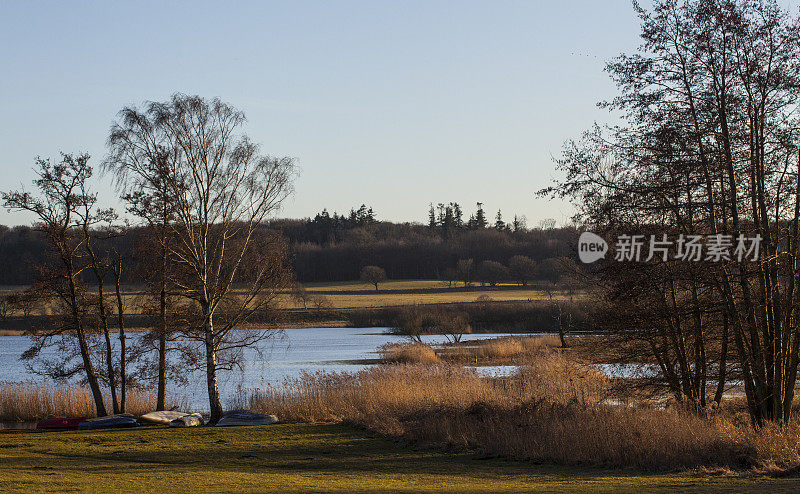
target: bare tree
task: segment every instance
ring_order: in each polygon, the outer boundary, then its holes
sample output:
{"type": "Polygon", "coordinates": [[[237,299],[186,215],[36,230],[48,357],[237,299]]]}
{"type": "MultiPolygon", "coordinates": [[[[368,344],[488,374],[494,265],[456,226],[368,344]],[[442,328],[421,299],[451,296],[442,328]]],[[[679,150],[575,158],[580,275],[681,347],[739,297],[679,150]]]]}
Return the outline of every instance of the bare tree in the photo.
{"type": "Polygon", "coordinates": [[[21,291],[17,291],[9,294],[6,296],[9,312],[16,314],[18,311],[22,316],[26,318],[30,316],[34,309],[37,301],[41,299],[40,293],[37,293],[35,286],[21,291]]]}
{"type": "MultiPolygon", "coordinates": [[[[111,262],[111,269],[113,274],[116,303],[117,320],[118,336],[120,343],[120,411],[125,414],[128,381],[127,366],[127,349],[124,318],[125,311],[121,287],[121,282],[124,264],[122,255],[115,251],[115,255],[111,262]]],[[[162,409],[164,408],[162,401],[162,409]]]]}
{"type": "Polygon", "coordinates": [[[167,176],[175,168],[180,152],[164,128],[156,123],[155,104],[151,104],[146,111],[132,107],[125,107],[119,113],[119,121],[112,125],[108,140],[109,154],[104,163],[104,169],[113,173],[118,187],[123,191],[123,198],[128,205],[128,210],[145,221],[151,238],[157,246],[158,257],[148,257],[147,268],[142,270],[148,283],[153,286],[158,305],[158,323],[156,334],[158,343],[157,396],[156,410],[163,410],[165,406],[168,342],[170,332],[167,313],[169,293],[171,224],[175,220],[174,203],[171,196],[173,191],[167,176]]]}
{"type": "Polygon", "coordinates": [[[43,336],[43,341],[58,334],[71,333],[77,341],[84,373],[95,402],[96,411],[99,416],[107,415],[96,370],[93,363],[84,325],[86,306],[79,278],[85,267],[81,262],[80,256],[85,243],[82,227],[81,213],[87,209],[92,209],[97,200],[95,194],[86,194],[86,181],[92,176],[92,169],[88,164],[89,154],[78,155],[62,154],[62,160],[54,165],[48,160],[37,158],[36,172],[38,177],[34,182],[40,194],[36,195],[24,191],[6,192],[2,194],[5,207],[14,210],[22,210],[34,213],[39,220],[35,227],[44,234],[59,263],[58,268],[51,273],[47,285],[49,291],[69,308],[69,318],[67,324],[43,336]]]}
{"type": "Polygon", "coordinates": [[[292,299],[297,302],[302,304],[303,309],[307,309],[309,303],[313,301],[313,294],[310,293],[300,281],[299,281],[292,284],[291,291],[292,299]]]}
{"type": "MultiPolygon", "coordinates": [[[[110,335],[108,317],[109,308],[106,302],[105,279],[110,269],[110,260],[97,251],[96,242],[107,239],[114,234],[114,228],[112,224],[116,219],[116,214],[111,210],[94,210],[94,200],[84,200],[81,207],[76,210],[81,232],[83,236],[82,243],[88,257],[88,267],[93,274],[97,283],[97,296],[94,300],[97,311],[99,328],[103,335],[105,342],[104,352],[105,356],[106,372],[111,397],[113,413],[118,414],[120,411],[117,391],[116,372],[114,362],[112,345],[110,335]],[[108,223],[109,227],[101,229],[97,228],[102,223],[108,223]]],[[[79,192],[81,197],[89,197],[85,182],[79,184],[79,192]]]]}
{"type": "Polygon", "coordinates": [[[378,266],[369,265],[371,266],[365,266],[361,269],[360,276],[361,281],[371,284],[375,286],[375,290],[378,291],[379,284],[387,279],[386,273],[384,269],[378,266]]]}
{"type": "Polygon", "coordinates": [[[704,406],[711,363],[710,341],[721,341],[715,400],[724,384],[728,337],[738,354],[735,362],[753,424],[760,425],[769,420],[789,420],[800,361],[800,333],[797,320],[800,307],[800,135],[796,109],[800,99],[800,19],[788,15],[775,1],[751,2],[658,0],[650,11],[636,6],[642,25],[643,46],[637,54],[620,56],[606,66],[619,88],[619,96],[604,106],[622,111],[625,124],[609,129],[593,128],[580,141],[567,143],[560,166],[566,177],[553,191],[574,198],[582,220],[605,233],[655,233],[675,236],[703,235],[737,244],[745,239],[760,239],[759,256],[731,256],[712,262],[675,262],[676,250],[631,269],[619,267],[607,272],[611,293],[638,323],[632,326],[637,334],[646,334],[665,379],[691,401],[704,406]]]}
{"type": "Polygon", "coordinates": [[[464,287],[468,287],[471,282],[474,274],[474,260],[470,258],[471,259],[462,259],[458,260],[456,267],[458,274],[460,280],[464,283],[464,287]]]}
{"type": "Polygon", "coordinates": [[[12,303],[15,294],[11,293],[12,294],[5,294],[0,297],[0,318],[4,321],[9,313],[12,309],[13,304],[12,303]]]}
{"type": "Polygon", "coordinates": [[[444,270],[442,278],[448,282],[448,288],[452,288],[454,283],[459,279],[459,274],[455,267],[449,267],[444,270]]]}
{"type": "Polygon", "coordinates": [[[165,175],[175,219],[169,223],[173,241],[169,247],[175,263],[175,287],[181,296],[191,301],[197,316],[186,335],[203,343],[212,424],[222,416],[222,406],[217,383],[217,372],[239,364],[241,353],[274,333],[264,330],[237,330],[255,313],[264,310],[275,297],[276,289],[288,285],[285,245],[280,239],[256,230],[263,229],[261,223],[278,209],[292,189],[295,162],[290,158],[273,158],[259,154],[258,147],[239,131],[246,118],[243,113],[217,99],[207,100],[200,97],[177,94],[168,102],[150,104],[148,110],[154,124],[165,135],[165,146],[175,159],[165,160],[168,171],[165,175]]]}

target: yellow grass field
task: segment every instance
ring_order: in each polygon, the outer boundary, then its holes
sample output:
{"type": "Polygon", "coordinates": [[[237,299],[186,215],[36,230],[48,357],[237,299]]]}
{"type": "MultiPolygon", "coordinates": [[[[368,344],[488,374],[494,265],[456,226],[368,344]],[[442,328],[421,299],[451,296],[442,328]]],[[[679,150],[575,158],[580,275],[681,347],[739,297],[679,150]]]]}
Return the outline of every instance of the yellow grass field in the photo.
{"type": "MultiPolygon", "coordinates": [[[[473,283],[470,290],[464,291],[461,283],[449,289],[448,283],[436,280],[400,280],[381,283],[377,292],[373,285],[356,281],[312,284],[305,285],[306,290],[313,300],[307,301],[306,308],[320,307],[334,309],[362,308],[422,304],[461,303],[481,301],[514,301],[547,300],[549,296],[543,289],[506,284],[496,287],[482,286],[473,283]]],[[[126,287],[124,297],[127,313],[133,314],[140,313],[144,298],[141,287],[126,287]]],[[[293,309],[304,308],[302,303],[287,290],[279,296],[278,303],[281,308],[293,309]]],[[[31,311],[31,315],[50,315],[55,313],[56,309],[53,303],[36,307],[31,311]]],[[[581,294],[577,292],[571,294],[559,291],[552,293],[555,299],[581,298],[581,294]]],[[[0,295],[25,288],[1,287],[0,295]]],[[[8,315],[22,315],[17,311],[11,310],[8,315]]]]}
{"type": "MultiPolygon", "coordinates": [[[[355,294],[340,294],[333,291],[320,293],[324,298],[326,308],[355,308],[397,306],[420,304],[458,303],[473,302],[484,300],[489,301],[514,301],[545,300],[549,297],[544,291],[532,289],[506,290],[498,291],[488,289],[463,292],[464,291],[445,291],[429,293],[383,293],[374,291],[355,294]]],[[[300,304],[286,296],[281,306],[288,308],[300,308],[300,304]]],[[[554,298],[563,299],[568,298],[566,294],[558,293],[554,298]]]]}

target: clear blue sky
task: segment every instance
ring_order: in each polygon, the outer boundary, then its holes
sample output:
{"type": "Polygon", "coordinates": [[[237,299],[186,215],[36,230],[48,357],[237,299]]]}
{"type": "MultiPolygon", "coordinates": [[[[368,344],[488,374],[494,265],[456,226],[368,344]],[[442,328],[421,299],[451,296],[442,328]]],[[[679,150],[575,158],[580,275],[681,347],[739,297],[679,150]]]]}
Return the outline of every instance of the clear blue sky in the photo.
{"type": "MultiPolygon", "coordinates": [[[[97,165],[104,156],[107,131],[119,108],[149,100],[161,100],[178,91],[223,99],[247,112],[247,133],[270,154],[295,156],[301,169],[294,194],[279,216],[307,217],[324,208],[344,212],[362,203],[373,206],[380,219],[426,221],[428,203],[458,201],[469,214],[481,200],[491,217],[500,208],[506,217],[524,214],[533,225],[543,218],[568,219],[569,206],[535,198],[534,191],[548,184],[554,175],[552,158],[566,139],[577,136],[594,122],[610,119],[595,103],[615,93],[603,69],[604,61],[639,45],[637,20],[628,1],[463,1],[211,2],[39,2],[1,0],[0,13],[0,191],[30,186],[35,156],[58,158],[58,151],[89,152],[97,165]]],[[[97,181],[104,201],[112,205],[116,194],[108,180],[97,181]]],[[[17,224],[29,218],[1,210],[0,223],[17,224]]]]}

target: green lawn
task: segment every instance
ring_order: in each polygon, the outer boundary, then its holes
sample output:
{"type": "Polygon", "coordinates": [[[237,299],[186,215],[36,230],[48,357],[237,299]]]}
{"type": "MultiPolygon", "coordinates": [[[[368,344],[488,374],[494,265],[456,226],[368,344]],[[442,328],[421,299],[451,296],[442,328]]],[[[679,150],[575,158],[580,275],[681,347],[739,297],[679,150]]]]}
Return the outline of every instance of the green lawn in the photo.
{"type": "Polygon", "coordinates": [[[401,491],[448,492],[525,492],[537,489],[560,492],[591,491],[640,492],[644,490],[691,492],[702,489],[723,492],[762,491],[798,491],[800,484],[797,480],[759,477],[715,476],[688,474],[646,474],[476,458],[469,454],[458,454],[412,449],[349,427],[328,425],[287,424],[266,427],[179,429],[154,428],[100,432],[80,432],[0,435],[0,492],[79,491],[118,492],[219,492],[227,491],[282,492],[332,491],[337,492],[401,491]]]}

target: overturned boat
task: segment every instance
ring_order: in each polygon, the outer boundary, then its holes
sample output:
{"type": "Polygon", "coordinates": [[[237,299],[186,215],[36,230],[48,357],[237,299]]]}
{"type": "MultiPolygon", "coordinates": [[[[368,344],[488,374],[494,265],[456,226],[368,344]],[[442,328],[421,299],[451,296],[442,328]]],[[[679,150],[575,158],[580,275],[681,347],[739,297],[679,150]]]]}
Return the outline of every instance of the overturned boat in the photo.
{"type": "Polygon", "coordinates": [[[78,430],[116,429],[114,428],[129,428],[138,426],[138,422],[135,416],[128,414],[120,414],[116,415],[113,415],[85,420],[78,425],[78,430]]]}

